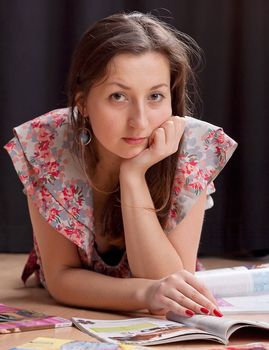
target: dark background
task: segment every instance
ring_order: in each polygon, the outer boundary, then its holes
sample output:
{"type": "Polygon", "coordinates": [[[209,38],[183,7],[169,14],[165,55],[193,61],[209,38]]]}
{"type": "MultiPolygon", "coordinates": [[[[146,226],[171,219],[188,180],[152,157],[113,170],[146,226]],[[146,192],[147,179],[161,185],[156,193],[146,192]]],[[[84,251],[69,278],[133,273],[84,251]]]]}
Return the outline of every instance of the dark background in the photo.
{"type": "Polygon", "coordinates": [[[1,147],[12,137],[12,127],[55,108],[66,106],[65,84],[72,51],[82,34],[90,24],[103,17],[118,11],[149,11],[193,37],[203,49],[206,61],[203,71],[199,74],[203,105],[200,115],[204,120],[223,127],[227,133],[239,143],[239,147],[223,172],[215,182],[218,191],[214,194],[215,207],[206,213],[200,250],[200,254],[213,255],[227,254],[236,256],[249,254],[262,255],[269,252],[269,225],[268,221],[269,197],[268,124],[269,52],[269,0],[217,0],[129,1],[75,0],[71,1],[27,0],[0,1],[0,59],[1,63],[0,80],[1,113],[0,124],[0,252],[28,252],[32,245],[31,227],[21,184],[6,153],[1,147]]]}

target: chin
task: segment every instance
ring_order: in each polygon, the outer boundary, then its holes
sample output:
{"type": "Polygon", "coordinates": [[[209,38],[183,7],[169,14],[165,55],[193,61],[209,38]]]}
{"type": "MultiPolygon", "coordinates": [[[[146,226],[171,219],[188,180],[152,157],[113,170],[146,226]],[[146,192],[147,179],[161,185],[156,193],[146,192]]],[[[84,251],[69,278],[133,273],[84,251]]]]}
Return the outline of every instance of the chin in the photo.
{"type": "Polygon", "coordinates": [[[135,153],[137,154],[130,154],[126,155],[128,154],[123,154],[119,155],[120,158],[124,160],[126,160],[131,159],[136,157],[139,153],[135,153]]]}
{"type": "Polygon", "coordinates": [[[131,159],[137,156],[142,152],[143,152],[145,148],[141,149],[140,149],[129,151],[125,153],[123,153],[120,155],[119,156],[124,159],[131,159]]]}

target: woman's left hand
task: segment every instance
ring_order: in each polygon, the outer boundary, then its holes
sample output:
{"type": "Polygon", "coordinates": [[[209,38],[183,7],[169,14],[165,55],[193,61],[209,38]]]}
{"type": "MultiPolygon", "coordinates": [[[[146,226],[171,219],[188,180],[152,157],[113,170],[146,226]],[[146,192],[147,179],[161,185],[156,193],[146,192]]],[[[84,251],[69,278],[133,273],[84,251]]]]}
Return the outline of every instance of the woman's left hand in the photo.
{"type": "Polygon", "coordinates": [[[153,131],[149,139],[148,147],[132,159],[124,160],[120,169],[125,168],[131,169],[135,171],[142,172],[144,175],[148,168],[174,153],[178,150],[179,143],[183,134],[185,126],[185,118],[175,116],[171,117],[159,127],[153,131]]]}
{"type": "Polygon", "coordinates": [[[159,280],[155,280],[142,292],[147,309],[153,314],[160,315],[164,315],[170,311],[182,316],[191,316],[195,314],[209,314],[221,317],[222,315],[218,308],[217,303],[211,292],[196,276],[185,270],[180,270],[172,274],[171,274],[166,277],[159,280]]]}

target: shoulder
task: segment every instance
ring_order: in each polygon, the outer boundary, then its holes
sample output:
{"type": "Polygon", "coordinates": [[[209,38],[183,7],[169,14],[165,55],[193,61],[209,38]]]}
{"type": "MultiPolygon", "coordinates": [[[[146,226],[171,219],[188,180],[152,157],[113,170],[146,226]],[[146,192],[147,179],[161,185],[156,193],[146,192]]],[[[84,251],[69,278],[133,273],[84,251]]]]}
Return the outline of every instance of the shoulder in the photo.
{"type": "Polygon", "coordinates": [[[14,137],[5,147],[10,155],[22,181],[24,174],[28,175],[23,183],[33,182],[31,174],[38,178],[38,182],[44,184],[48,187],[52,187],[56,188],[56,184],[69,182],[73,179],[77,180],[85,177],[82,173],[80,165],[77,158],[73,153],[74,136],[71,129],[69,120],[70,112],[69,108],[54,110],[14,128],[14,137]]]}
{"type": "Polygon", "coordinates": [[[185,131],[183,137],[183,147],[186,149],[193,149],[193,146],[201,147],[206,150],[210,147],[218,146],[226,149],[231,148],[236,149],[237,143],[223,131],[223,128],[201,120],[190,117],[186,117],[186,124],[185,131]]]}
{"type": "Polygon", "coordinates": [[[204,121],[190,117],[186,117],[186,125],[182,140],[178,162],[178,168],[185,168],[187,173],[192,172],[196,166],[197,171],[207,183],[212,181],[229,160],[237,145],[235,141],[224,132],[222,128],[204,121]]]}
{"type": "Polygon", "coordinates": [[[17,162],[28,163],[39,177],[39,181],[51,183],[58,176],[62,175],[69,176],[74,163],[76,163],[74,155],[72,153],[73,148],[74,136],[70,127],[70,108],[57,109],[22,124],[14,128],[14,138],[5,147],[10,154],[14,164],[17,162]]]}
{"type": "Polygon", "coordinates": [[[15,135],[20,141],[22,143],[26,142],[25,146],[34,147],[38,150],[42,151],[42,149],[55,144],[61,140],[60,136],[65,136],[68,132],[70,124],[69,120],[70,112],[70,108],[66,108],[62,109],[57,109],[40,116],[32,120],[26,122],[18,126],[13,129],[15,135]]]}
{"type": "Polygon", "coordinates": [[[73,152],[73,147],[74,137],[70,127],[69,116],[70,110],[67,108],[52,111],[14,128],[14,137],[5,147],[9,154],[13,162],[15,168],[24,186],[26,193],[30,196],[42,215],[60,232],[60,225],[63,231],[67,232],[68,227],[76,227],[80,224],[88,227],[92,226],[91,218],[92,214],[92,200],[91,191],[87,178],[82,169],[79,160],[73,152]]]}
{"type": "Polygon", "coordinates": [[[69,120],[70,108],[60,109],[54,110],[13,128],[14,137],[5,146],[13,161],[17,161],[16,155],[22,154],[22,150],[25,158],[33,164],[38,163],[38,159],[50,157],[51,154],[55,153],[57,147],[58,148],[65,147],[66,143],[65,144],[66,139],[72,137],[69,126],[70,124],[69,120]]]}
{"type": "Polygon", "coordinates": [[[182,137],[172,193],[172,204],[167,227],[167,231],[169,231],[184,218],[197,200],[200,194],[206,190],[207,194],[207,200],[206,207],[209,208],[213,206],[213,202],[211,195],[215,190],[213,181],[221,171],[232,155],[237,146],[236,142],[224,132],[222,128],[201,120],[190,117],[186,117],[186,121],[184,133],[182,137]]]}

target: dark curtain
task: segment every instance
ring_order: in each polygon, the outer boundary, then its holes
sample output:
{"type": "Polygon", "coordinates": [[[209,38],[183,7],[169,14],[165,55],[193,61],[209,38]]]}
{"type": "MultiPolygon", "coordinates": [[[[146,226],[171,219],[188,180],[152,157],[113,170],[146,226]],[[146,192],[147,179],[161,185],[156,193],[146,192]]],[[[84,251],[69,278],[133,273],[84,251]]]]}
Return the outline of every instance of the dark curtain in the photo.
{"type": "Polygon", "coordinates": [[[239,147],[223,172],[215,182],[218,191],[214,194],[215,207],[206,213],[200,249],[200,254],[243,254],[252,253],[261,254],[269,251],[268,196],[269,159],[267,155],[268,119],[267,107],[269,80],[268,63],[269,55],[269,2],[265,0],[229,0],[119,1],[99,1],[83,0],[69,1],[29,0],[21,1],[17,0],[5,1],[1,0],[0,5],[0,39],[1,47],[0,96],[1,100],[0,139],[1,148],[0,155],[0,252],[28,252],[32,245],[31,227],[22,188],[8,156],[2,147],[12,136],[12,127],[50,110],[66,105],[65,84],[71,54],[82,33],[96,20],[118,11],[127,10],[150,11],[193,37],[204,50],[205,66],[199,76],[203,102],[203,109],[199,112],[202,119],[224,127],[225,131],[239,143],[239,147]]]}

